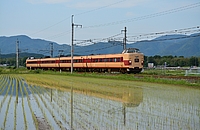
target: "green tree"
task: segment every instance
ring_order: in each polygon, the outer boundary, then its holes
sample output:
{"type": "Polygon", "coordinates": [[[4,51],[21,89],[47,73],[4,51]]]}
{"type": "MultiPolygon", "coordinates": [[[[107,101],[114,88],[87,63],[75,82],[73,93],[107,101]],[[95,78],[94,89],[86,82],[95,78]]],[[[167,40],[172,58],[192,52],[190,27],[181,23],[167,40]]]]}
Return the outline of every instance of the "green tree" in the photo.
{"type": "Polygon", "coordinates": [[[191,67],[192,66],[198,66],[199,64],[198,58],[196,57],[191,57],[189,61],[191,67]]]}

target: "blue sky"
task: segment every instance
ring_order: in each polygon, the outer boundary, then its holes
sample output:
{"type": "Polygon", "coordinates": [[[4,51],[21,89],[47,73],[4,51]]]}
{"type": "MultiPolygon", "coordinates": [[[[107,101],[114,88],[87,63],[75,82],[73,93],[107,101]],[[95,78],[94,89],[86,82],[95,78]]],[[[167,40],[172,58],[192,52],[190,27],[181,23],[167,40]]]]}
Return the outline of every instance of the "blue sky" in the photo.
{"type": "Polygon", "coordinates": [[[200,0],[0,0],[0,36],[5,36],[26,35],[35,39],[43,39],[62,44],[64,43],[71,44],[71,16],[74,15],[74,24],[81,24],[84,28],[75,28],[75,39],[81,40],[85,39],[106,38],[120,33],[126,25],[128,31],[127,36],[134,36],[156,32],[170,31],[172,30],[200,26],[200,0]],[[165,13],[165,11],[169,11],[171,13],[165,13]],[[188,5],[196,4],[192,6],[188,6],[188,5]]]}

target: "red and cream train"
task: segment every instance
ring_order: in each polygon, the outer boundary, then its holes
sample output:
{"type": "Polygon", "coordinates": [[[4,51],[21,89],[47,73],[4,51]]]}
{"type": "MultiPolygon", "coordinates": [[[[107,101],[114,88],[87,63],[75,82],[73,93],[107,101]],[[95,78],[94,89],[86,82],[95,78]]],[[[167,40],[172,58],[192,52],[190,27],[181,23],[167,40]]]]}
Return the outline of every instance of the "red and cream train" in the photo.
{"type": "MultiPolygon", "coordinates": [[[[126,49],[120,54],[104,54],[98,55],[78,56],[74,56],[73,59],[73,70],[76,71],[80,71],[99,72],[112,72],[131,73],[138,73],[142,71],[143,67],[144,59],[144,55],[138,50],[140,49],[132,48],[128,48],[130,49],[126,49]]],[[[70,71],[71,69],[71,57],[58,57],[54,58],[44,58],[40,59],[28,58],[26,61],[26,65],[27,69],[41,69],[50,70],[48,69],[63,70],[70,71]]]]}

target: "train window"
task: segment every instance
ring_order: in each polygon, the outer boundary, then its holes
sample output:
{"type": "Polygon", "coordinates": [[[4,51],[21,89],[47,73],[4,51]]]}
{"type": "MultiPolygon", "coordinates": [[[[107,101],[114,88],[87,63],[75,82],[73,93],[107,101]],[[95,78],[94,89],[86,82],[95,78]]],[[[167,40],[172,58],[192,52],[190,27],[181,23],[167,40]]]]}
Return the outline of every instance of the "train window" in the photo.
{"type": "Polygon", "coordinates": [[[113,62],[113,58],[110,58],[110,62],[113,62]]]}
{"type": "Polygon", "coordinates": [[[104,62],[108,62],[109,60],[109,58],[104,58],[104,62]]]}
{"type": "Polygon", "coordinates": [[[135,59],[135,62],[139,62],[139,59],[135,59]]]}
{"type": "Polygon", "coordinates": [[[67,60],[61,60],[61,63],[67,63],[67,60]]]}
{"type": "Polygon", "coordinates": [[[120,58],[117,58],[117,62],[120,62],[120,58]]]}
{"type": "Polygon", "coordinates": [[[92,59],[92,62],[98,62],[98,59],[92,59]]]}
{"type": "Polygon", "coordinates": [[[103,61],[102,57],[100,60],[99,58],[99,62],[103,62],[103,61]]]}
{"type": "Polygon", "coordinates": [[[27,64],[37,64],[37,61],[28,61],[27,64]]]}

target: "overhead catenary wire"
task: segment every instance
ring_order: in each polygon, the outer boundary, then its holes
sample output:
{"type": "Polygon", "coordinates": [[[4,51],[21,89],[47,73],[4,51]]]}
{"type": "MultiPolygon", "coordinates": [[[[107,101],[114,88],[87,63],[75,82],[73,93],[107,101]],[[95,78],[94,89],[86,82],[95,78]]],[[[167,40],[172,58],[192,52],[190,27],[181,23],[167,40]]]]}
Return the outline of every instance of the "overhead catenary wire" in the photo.
{"type": "MultiPolygon", "coordinates": [[[[197,26],[193,27],[179,29],[176,29],[168,31],[156,32],[145,34],[136,35],[132,36],[127,36],[127,38],[135,38],[139,39],[146,38],[146,39],[152,37],[150,38],[154,38],[162,35],[177,34],[183,34],[183,33],[185,34],[195,32],[200,32],[200,26],[197,26]]],[[[73,40],[75,41],[79,41],[74,44],[79,45],[86,43],[96,43],[104,41],[122,41],[124,37],[118,37],[123,34],[121,33],[105,38],[96,38],[92,39],[78,40],[73,40]]]]}
{"type": "MultiPolygon", "coordinates": [[[[147,19],[160,16],[169,14],[182,11],[185,10],[198,7],[200,6],[200,2],[195,3],[191,4],[176,8],[160,12],[147,15],[143,16],[130,19],[123,20],[119,21],[109,22],[111,23],[106,23],[95,25],[87,26],[83,26],[83,29],[90,28],[95,28],[99,27],[110,26],[114,25],[127,23],[129,22],[133,22],[135,21],[147,19]]],[[[98,10],[106,8],[120,3],[125,1],[126,0],[123,0],[104,6],[91,10],[80,13],[74,14],[77,16],[85,14],[98,10]]],[[[59,24],[68,19],[70,19],[70,17],[67,17],[67,18],[60,21],[54,24],[39,31],[32,34],[32,35],[35,34],[39,33],[48,29],[59,24]]],[[[50,38],[57,38],[63,36],[65,36],[65,34],[70,33],[71,33],[70,30],[69,30],[47,37],[50,38]]]]}
{"type": "MultiPolygon", "coordinates": [[[[96,11],[102,9],[115,5],[123,2],[127,0],[120,0],[122,1],[118,1],[104,6],[98,8],[83,12],[75,14],[73,15],[76,16],[77,16],[85,14],[96,11]]],[[[58,21],[58,22],[46,27],[47,28],[44,28],[31,34],[32,35],[34,35],[41,32],[48,30],[48,29],[53,27],[65,21],[70,19],[72,17],[70,16],[62,20],[58,21]]],[[[63,33],[65,32],[57,34],[56,35],[64,34],[63,33]]],[[[66,32],[68,32],[67,30],[66,32]]]]}
{"type": "Polygon", "coordinates": [[[194,32],[199,30],[200,26],[197,26],[193,27],[179,29],[176,29],[168,31],[156,32],[144,34],[142,34],[135,36],[136,35],[132,36],[127,36],[130,37],[135,37],[142,36],[157,35],[169,34],[176,33],[181,33],[194,32]]]}
{"type": "MultiPolygon", "coordinates": [[[[181,39],[192,38],[199,37],[200,35],[200,34],[197,34],[193,35],[189,35],[188,37],[188,35],[170,38],[165,38],[150,40],[144,40],[140,41],[139,39],[133,41],[129,40],[126,41],[129,42],[133,43],[148,42],[157,42],[161,41],[176,40],[181,39]]],[[[175,32],[182,33],[195,31],[196,32],[200,32],[199,26],[194,27],[180,29],[177,29],[169,31],[158,32],[154,33],[144,34],[144,36],[150,35],[154,35],[159,36],[156,34],[161,34],[166,36],[167,35],[172,34],[170,33],[175,32]],[[195,29],[197,30],[192,30],[195,29]]],[[[123,37],[119,37],[115,38],[114,37],[110,37],[108,38],[107,39],[108,41],[109,39],[109,38],[113,38],[113,40],[115,43],[110,46],[108,46],[104,47],[91,50],[81,51],[82,53],[85,52],[94,52],[99,50],[103,50],[109,48],[114,47],[118,45],[122,46],[122,42],[119,41],[122,41],[123,37]],[[115,41],[116,39],[116,42],[115,41]]],[[[85,40],[85,44],[87,42],[91,42],[92,39],[88,40],[85,40]]],[[[103,39],[98,41],[100,41],[104,40],[107,38],[101,38],[103,39]]],[[[127,38],[133,37],[133,36],[128,36],[127,38]]],[[[113,35],[115,36],[119,36],[118,33],[117,35],[113,35]]],[[[112,43],[110,42],[106,41],[109,43],[112,43]]],[[[137,36],[134,36],[134,38],[135,37],[137,36]]],[[[82,43],[84,43],[83,41],[82,43]]],[[[81,47],[80,45],[79,47],[81,47]]]]}
{"type": "Polygon", "coordinates": [[[88,26],[83,27],[86,28],[95,28],[99,27],[110,26],[119,24],[123,24],[125,23],[137,21],[151,18],[160,16],[169,14],[179,12],[185,10],[192,9],[190,8],[195,8],[200,6],[200,2],[199,2],[192,4],[176,8],[160,12],[147,15],[143,16],[130,19],[123,20],[119,21],[117,21],[106,23],[96,25],[88,26]]]}
{"type": "Polygon", "coordinates": [[[135,41],[127,41],[129,42],[134,43],[138,42],[136,43],[145,42],[154,42],[163,41],[176,40],[180,39],[191,38],[200,37],[200,34],[196,34],[196,35],[185,36],[170,38],[165,38],[159,39],[149,40],[135,41]]]}
{"type": "Polygon", "coordinates": [[[76,16],[88,13],[102,9],[115,5],[123,2],[127,0],[120,0],[122,1],[118,1],[114,3],[112,3],[108,5],[104,6],[94,9],[80,13],[75,14],[75,16],[76,16]]]}
{"type": "Polygon", "coordinates": [[[73,40],[76,41],[80,41],[76,43],[76,45],[80,45],[81,44],[90,42],[91,43],[98,43],[99,42],[113,40],[114,38],[115,37],[116,37],[120,35],[122,35],[122,33],[120,33],[106,38],[97,38],[85,40],[73,40]]]}
{"type": "MultiPolygon", "coordinates": [[[[147,42],[157,42],[162,41],[175,40],[182,39],[191,38],[200,37],[200,34],[196,34],[198,35],[186,36],[174,38],[170,38],[160,39],[151,40],[147,41],[149,40],[139,41],[129,41],[127,42],[132,42],[134,45],[134,43],[147,42]]],[[[99,48],[91,50],[81,51],[79,51],[83,53],[84,52],[96,52],[97,51],[106,49],[114,47],[120,45],[121,47],[122,43],[116,43],[118,44],[114,44],[110,46],[99,48]]]]}

